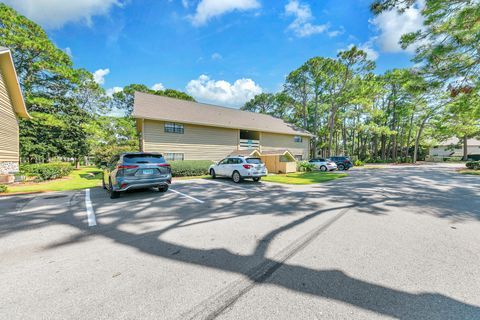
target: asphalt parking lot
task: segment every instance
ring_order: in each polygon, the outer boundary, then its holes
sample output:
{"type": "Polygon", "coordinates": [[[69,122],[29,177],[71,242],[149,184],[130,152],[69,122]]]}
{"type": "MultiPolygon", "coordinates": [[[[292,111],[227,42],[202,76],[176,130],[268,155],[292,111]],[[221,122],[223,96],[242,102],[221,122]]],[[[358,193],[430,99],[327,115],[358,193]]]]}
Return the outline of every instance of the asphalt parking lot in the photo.
{"type": "Polygon", "coordinates": [[[226,180],[190,180],[175,182],[167,193],[148,191],[131,192],[113,200],[101,189],[4,197],[0,198],[0,319],[357,319],[480,319],[480,178],[455,173],[444,168],[401,168],[356,171],[346,178],[318,185],[296,186],[247,182],[238,185],[226,180]]]}

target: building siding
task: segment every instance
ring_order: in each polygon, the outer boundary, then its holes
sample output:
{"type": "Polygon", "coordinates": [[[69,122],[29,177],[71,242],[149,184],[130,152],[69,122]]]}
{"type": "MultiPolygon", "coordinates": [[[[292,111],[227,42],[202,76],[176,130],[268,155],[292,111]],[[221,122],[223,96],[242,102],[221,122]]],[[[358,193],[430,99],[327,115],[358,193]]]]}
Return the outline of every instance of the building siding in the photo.
{"type": "MultiPolygon", "coordinates": [[[[431,147],[429,153],[430,156],[435,157],[440,157],[459,156],[463,156],[463,147],[461,148],[457,148],[453,149],[450,147],[438,146],[440,147],[431,147]]],[[[467,145],[467,147],[468,155],[479,154],[480,154],[480,146],[476,145],[472,145],[472,146],[467,145]]]]}
{"type": "Polygon", "coordinates": [[[304,160],[309,158],[309,138],[304,136],[302,142],[294,142],[294,135],[289,135],[270,133],[266,133],[262,132],[260,138],[261,151],[266,151],[287,149],[295,156],[301,155],[304,160]]]}
{"type": "Polygon", "coordinates": [[[19,162],[19,129],[18,120],[13,108],[5,83],[2,75],[0,71],[0,161],[11,162],[19,162]]]}
{"type": "Polygon", "coordinates": [[[164,121],[144,120],[143,132],[144,148],[144,152],[179,153],[184,153],[184,160],[220,160],[225,157],[238,147],[239,130],[186,124],[184,124],[184,134],[164,133],[164,121]]]}
{"type": "MultiPolygon", "coordinates": [[[[239,140],[239,130],[215,127],[186,124],[184,124],[184,134],[172,133],[166,133],[164,130],[165,121],[144,120],[142,138],[143,151],[148,152],[173,153],[184,153],[184,160],[221,160],[238,148],[239,140]]],[[[288,149],[294,155],[301,155],[303,159],[308,159],[309,155],[309,138],[304,136],[301,143],[294,142],[294,136],[290,135],[261,132],[260,137],[260,144],[263,151],[288,149]]]]}

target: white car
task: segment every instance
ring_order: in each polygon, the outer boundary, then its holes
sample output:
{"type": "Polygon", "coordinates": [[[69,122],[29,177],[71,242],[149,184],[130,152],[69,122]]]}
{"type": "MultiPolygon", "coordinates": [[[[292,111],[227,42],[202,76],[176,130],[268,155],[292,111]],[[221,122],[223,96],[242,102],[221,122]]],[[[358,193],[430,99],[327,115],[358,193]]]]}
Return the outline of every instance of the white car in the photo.
{"type": "Polygon", "coordinates": [[[337,166],[335,162],[331,161],[330,159],[316,158],[314,159],[309,160],[309,163],[314,164],[316,168],[320,170],[321,171],[330,171],[337,170],[337,166]]]}
{"type": "Polygon", "coordinates": [[[242,179],[249,178],[253,179],[253,181],[259,181],[262,177],[267,175],[267,170],[265,166],[262,162],[260,158],[249,157],[235,156],[230,156],[220,161],[216,164],[211,165],[209,169],[209,173],[213,179],[219,176],[228,177],[232,178],[235,183],[239,183],[242,179]]]}

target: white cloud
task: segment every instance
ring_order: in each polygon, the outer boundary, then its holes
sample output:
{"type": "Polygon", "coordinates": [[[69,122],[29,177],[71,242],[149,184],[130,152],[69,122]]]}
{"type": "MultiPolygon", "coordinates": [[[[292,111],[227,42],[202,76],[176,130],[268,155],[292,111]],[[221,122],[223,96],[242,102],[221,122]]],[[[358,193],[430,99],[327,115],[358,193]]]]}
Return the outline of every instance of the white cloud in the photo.
{"type": "MultiPolygon", "coordinates": [[[[322,33],[328,30],[329,26],[328,24],[323,24],[317,25],[310,23],[314,18],[311,11],[309,5],[305,4],[301,4],[296,0],[290,0],[285,7],[285,16],[294,16],[294,21],[289,25],[287,29],[293,31],[294,34],[299,37],[307,37],[314,34],[322,33]]],[[[332,33],[332,36],[335,36],[339,34],[332,33]]]]}
{"type": "Polygon", "coordinates": [[[64,51],[68,56],[72,58],[73,56],[72,51],[70,47],[66,47],[64,50],[64,51]]]}
{"type": "MultiPolygon", "coordinates": [[[[358,49],[362,50],[363,51],[367,54],[367,58],[372,61],[378,60],[379,54],[372,46],[372,42],[370,41],[368,41],[364,43],[359,45],[356,45],[358,49]]],[[[354,45],[355,44],[350,44],[344,49],[339,50],[336,52],[338,52],[351,49],[354,45]]]]}
{"type": "Polygon", "coordinates": [[[260,3],[256,0],[201,0],[197,6],[195,14],[192,16],[190,16],[191,21],[194,26],[200,26],[205,24],[214,17],[222,15],[230,12],[237,11],[245,11],[255,9],[260,7],[260,3]]]}
{"type": "Polygon", "coordinates": [[[121,91],[124,89],[121,87],[114,87],[106,89],[106,95],[110,97],[112,97],[114,93],[116,93],[121,91]]]}
{"type": "Polygon", "coordinates": [[[212,54],[211,59],[214,60],[221,60],[223,58],[221,54],[216,52],[212,54]]]}
{"type": "Polygon", "coordinates": [[[123,6],[119,0],[82,0],[78,1],[72,0],[3,0],[3,2],[12,7],[33,21],[48,29],[60,28],[65,24],[69,22],[83,22],[90,26],[92,25],[92,16],[107,15],[113,6],[123,6]]]}
{"type": "Polygon", "coordinates": [[[262,93],[262,88],[251,79],[242,78],[237,80],[232,84],[224,80],[218,80],[218,81],[210,79],[207,75],[201,75],[198,79],[192,80],[186,85],[186,91],[196,99],[199,101],[221,105],[235,107],[239,107],[251,99],[256,95],[262,93]]]}
{"type": "Polygon", "coordinates": [[[153,90],[157,91],[161,90],[165,90],[165,88],[163,84],[161,83],[156,83],[150,88],[153,90]]]}
{"type": "Polygon", "coordinates": [[[187,0],[182,0],[181,2],[183,7],[186,9],[188,9],[190,5],[189,1],[187,0]]]}
{"type": "Polygon", "coordinates": [[[105,69],[99,69],[97,70],[93,73],[94,81],[101,85],[103,85],[105,81],[105,76],[109,74],[110,72],[111,71],[107,68],[105,69]]]}
{"type": "MultiPolygon", "coordinates": [[[[421,11],[424,6],[424,1],[419,1],[414,5],[407,9],[401,14],[395,10],[384,12],[369,21],[373,25],[377,28],[380,33],[376,41],[384,52],[400,52],[404,51],[401,47],[399,43],[401,36],[408,33],[417,31],[423,28],[424,17],[422,16],[421,11]]],[[[410,46],[405,50],[408,52],[414,52],[416,46],[410,46]]]]}

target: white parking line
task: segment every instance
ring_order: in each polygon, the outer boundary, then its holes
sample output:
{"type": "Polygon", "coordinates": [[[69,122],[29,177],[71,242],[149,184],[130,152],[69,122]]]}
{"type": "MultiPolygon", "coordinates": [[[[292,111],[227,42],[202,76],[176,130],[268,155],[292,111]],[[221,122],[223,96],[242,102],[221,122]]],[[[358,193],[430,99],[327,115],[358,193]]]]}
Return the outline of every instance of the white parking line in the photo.
{"type": "Polygon", "coordinates": [[[185,197],[200,203],[204,203],[205,202],[201,200],[185,194],[181,192],[171,189],[168,189],[171,191],[185,197]]]}
{"type": "Polygon", "coordinates": [[[95,215],[91,201],[90,196],[90,189],[86,189],[85,192],[85,203],[87,215],[88,223],[89,226],[96,226],[96,220],[95,215]]]}

